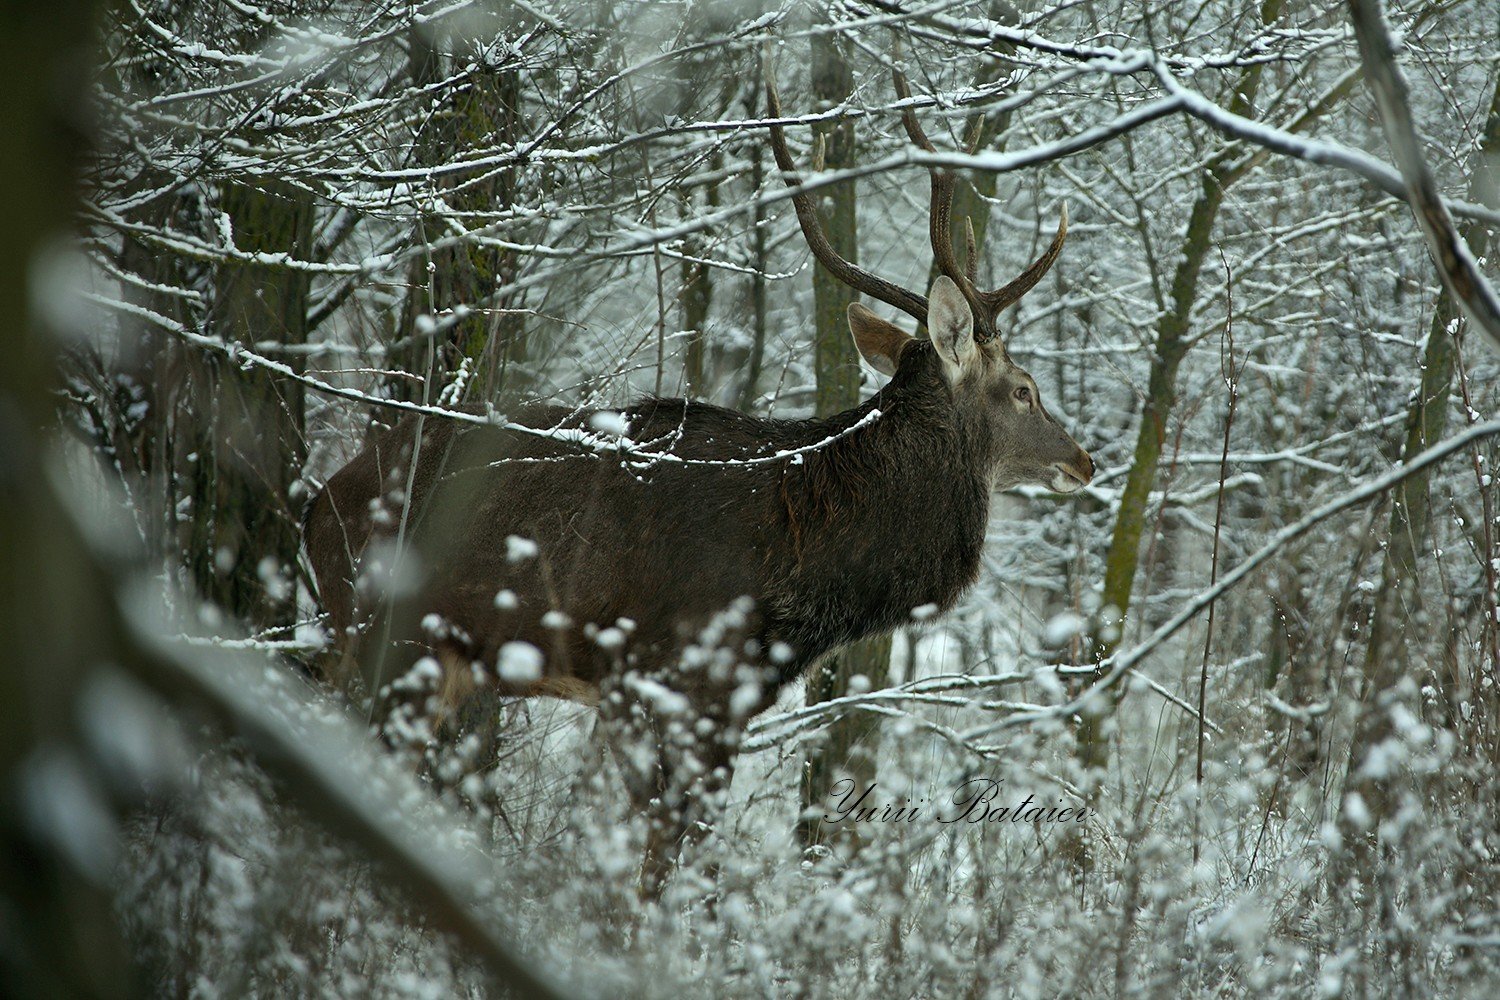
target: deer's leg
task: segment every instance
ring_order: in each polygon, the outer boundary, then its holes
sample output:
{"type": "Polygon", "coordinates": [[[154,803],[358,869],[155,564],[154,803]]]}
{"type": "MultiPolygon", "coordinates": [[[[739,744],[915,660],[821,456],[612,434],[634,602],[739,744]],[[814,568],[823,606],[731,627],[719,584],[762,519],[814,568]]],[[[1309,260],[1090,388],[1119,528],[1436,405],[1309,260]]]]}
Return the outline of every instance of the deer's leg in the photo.
{"type": "MultiPolygon", "coordinates": [[[[647,805],[647,842],[642,868],[641,895],[648,899],[658,899],[668,878],[686,857],[713,832],[722,814],[733,772],[734,746],[717,720],[705,717],[688,716],[672,720],[673,725],[665,726],[659,756],[658,795],[647,805]],[[697,725],[706,720],[710,725],[697,725]]],[[[709,865],[710,875],[716,867],[709,865]]]]}
{"type": "MultiPolygon", "coordinates": [[[[698,780],[687,794],[683,818],[684,828],[679,841],[679,857],[692,854],[716,831],[725,812],[734,769],[736,748],[728,739],[716,738],[703,742],[698,751],[703,770],[698,780]]],[[[704,873],[713,885],[718,883],[719,863],[711,857],[704,865],[704,873]]],[[[713,735],[722,736],[722,730],[713,735]]]]}
{"type": "MultiPolygon", "coordinates": [[[[694,794],[705,760],[694,740],[685,740],[683,734],[693,734],[693,717],[664,718],[638,702],[622,706],[618,699],[606,696],[601,717],[633,814],[644,818],[646,829],[639,890],[642,899],[658,899],[687,841],[698,810],[692,809],[694,794]]],[[[709,763],[720,764],[720,756],[709,763]]]]}
{"type": "Polygon", "coordinates": [[[647,825],[647,858],[654,855],[664,781],[664,769],[655,722],[645,706],[629,696],[627,688],[616,678],[611,678],[602,694],[599,704],[599,719],[603,734],[625,790],[631,815],[645,817],[647,825]]]}
{"type": "Polygon", "coordinates": [[[733,765],[742,726],[770,695],[759,691],[759,669],[742,663],[747,635],[759,623],[742,608],[699,633],[697,657],[674,656],[672,668],[623,678],[600,706],[603,714],[626,724],[614,729],[628,735],[614,747],[635,811],[645,816],[647,827],[640,890],[643,899],[657,899],[686,851],[700,844],[718,823],[733,774],[733,765]],[[747,702],[740,689],[749,682],[758,696],[747,702]]]}
{"type": "Polygon", "coordinates": [[[680,807],[667,792],[666,786],[670,781],[670,769],[664,765],[659,772],[659,790],[649,801],[633,803],[645,815],[647,826],[639,886],[641,899],[652,901],[659,899],[677,859],[678,844],[680,839],[680,807]]]}

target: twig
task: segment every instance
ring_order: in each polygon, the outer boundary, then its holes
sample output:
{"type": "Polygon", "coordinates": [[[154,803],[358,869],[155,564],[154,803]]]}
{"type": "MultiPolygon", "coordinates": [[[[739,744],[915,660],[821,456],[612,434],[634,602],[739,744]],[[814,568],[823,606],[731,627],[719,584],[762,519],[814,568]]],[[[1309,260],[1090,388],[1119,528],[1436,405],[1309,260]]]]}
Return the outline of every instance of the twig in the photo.
{"type": "Polygon", "coordinates": [[[1083,711],[1089,701],[1118,684],[1138,664],[1225,593],[1235,587],[1285,547],[1328,519],[1384,493],[1399,483],[1481,440],[1500,435],[1500,418],[1473,425],[1464,431],[1420,453],[1410,461],[1368,481],[1360,486],[1325,504],[1274,534],[1266,544],[1237,565],[1217,583],[1202,592],[1139,644],[1126,652],[1109,657],[1100,666],[1106,670],[1097,681],[1068,701],[1035,713],[1016,713],[965,735],[965,739],[975,739],[997,731],[1027,725],[1050,719],[1069,718],[1083,711]]]}
{"type": "Polygon", "coordinates": [[[1406,187],[1406,196],[1446,288],[1493,349],[1500,353],[1500,298],[1481,272],[1454,222],[1423,156],[1407,100],[1408,88],[1395,60],[1395,44],[1378,0],[1350,0],[1350,15],[1358,42],[1367,81],[1379,107],[1388,143],[1406,187]]]}
{"type": "MultiPolygon", "coordinates": [[[[1226,276],[1226,312],[1223,343],[1221,347],[1221,372],[1228,390],[1228,401],[1223,435],[1219,475],[1220,488],[1216,504],[1212,551],[1210,586],[1217,582],[1220,546],[1226,492],[1222,487],[1227,477],[1230,441],[1237,400],[1238,371],[1234,358],[1232,272],[1221,246],[1219,252],[1226,276]]],[[[1216,605],[1211,603],[1208,611],[1197,698],[1197,713],[1194,814],[1193,819],[1193,861],[1196,866],[1200,857],[1200,825],[1205,737],[1204,718],[1208,669],[1213,636],[1216,605]]]]}

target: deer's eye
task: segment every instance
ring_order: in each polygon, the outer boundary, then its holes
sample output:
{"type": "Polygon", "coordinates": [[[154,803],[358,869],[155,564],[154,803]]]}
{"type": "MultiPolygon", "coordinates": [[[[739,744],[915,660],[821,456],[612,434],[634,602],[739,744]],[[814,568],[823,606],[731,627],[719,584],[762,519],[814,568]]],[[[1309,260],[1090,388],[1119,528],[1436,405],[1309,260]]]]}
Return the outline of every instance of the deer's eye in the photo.
{"type": "Polygon", "coordinates": [[[1032,394],[1031,389],[1027,386],[1020,386],[1014,390],[1014,398],[1023,404],[1030,405],[1032,401],[1032,394]]]}

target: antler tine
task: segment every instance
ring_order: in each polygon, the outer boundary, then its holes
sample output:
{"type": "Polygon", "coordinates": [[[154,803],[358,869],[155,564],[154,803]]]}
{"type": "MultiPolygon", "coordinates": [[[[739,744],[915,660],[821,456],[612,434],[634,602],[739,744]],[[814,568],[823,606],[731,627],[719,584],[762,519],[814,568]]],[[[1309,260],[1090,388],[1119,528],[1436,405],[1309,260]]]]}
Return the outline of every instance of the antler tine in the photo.
{"type": "MultiPolygon", "coordinates": [[[[956,180],[950,171],[929,167],[931,190],[929,221],[931,248],[938,271],[953,280],[978,317],[982,305],[971,274],[959,268],[952,239],[951,212],[956,180]]],[[[936,150],[917,119],[914,111],[909,104],[902,108],[902,122],[912,143],[929,153],[936,150]]],[[[910,101],[910,90],[904,72],[893,67],[893,81],[899,100],[910,101]]],[[[985,340],[992,332],[981,323],[975,334],[985,340]]]]}
{"type": "MultiPolygon", "coordinates": [[[[926,324],[928,303],[926,297],[895,285],[844,259],[834,248],[826,236],[812,199],[807,193],[792,194],[796,216],[808,246],[816,259],[841,282],[853,289],[901,310],[921,323],[926,324]]],[[[781,124],[769,124],[772,152],[787,185],[794,188],[801,184],[781,124]]],[[[771,118],[780,119],[783,115],[770,61],[767,56],[764,72],[768,111],[771,118]]]]}
{"type": "Polygon", "coordinates": [[[976,155],[980,147],[984,134],[985,119],[982,114],[974,117],[970,132],[965,144],[965,151],[967,155],[972,156],[976,155]]]}
{"type": "MultiPolygon", "coordinates": [[[[911,141],[926,152],[935,152],[935,148],[921,126],[910,104],[902,108],[902,122],[911,141]]],[[[907,80],[903,71],[898,68],[893,68],[893,81],[899,100],[909,101],[911,96],[907,80]]]]}
{"type": "Polygon", "coordinates": [[[966,256],[966,273],[970,283],[977,286],[978,274],[978,259],[977,242],[971,218],[965,217],[966,256]]]}
{"type": "Polygon", "coordinates": [[[985,323],[992,328],[999,313],[1019,300],[1042,279],[1058,258],[1065,242],[1068,225],[1067,207],[1065,201],[1061,208],[1058,229],[1048,249],[1017,277],[999,289],[979,294],[980,303],[985,312],[985,323]]]}

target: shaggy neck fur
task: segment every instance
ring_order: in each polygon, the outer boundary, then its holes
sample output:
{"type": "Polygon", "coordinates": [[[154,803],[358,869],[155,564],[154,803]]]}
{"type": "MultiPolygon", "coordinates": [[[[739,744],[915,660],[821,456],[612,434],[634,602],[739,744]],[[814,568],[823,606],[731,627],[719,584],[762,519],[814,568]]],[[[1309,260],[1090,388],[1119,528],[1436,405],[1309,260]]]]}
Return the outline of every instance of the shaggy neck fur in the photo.
{"type": "Polygon", "coordinates": [[[893,381],[860,407],[807,426],[815,441],[848,429],[879,408],[881,417],[786,468],[781,485],[794,557],[771,604],[775,622],[804,665],[833,646],[888,630],[910,620],[912,609],[931,605],[946,611],[976,578],[989,513],[989,440],[963,418],[930,344],[918,341],[907,348],[893,381]]]}

